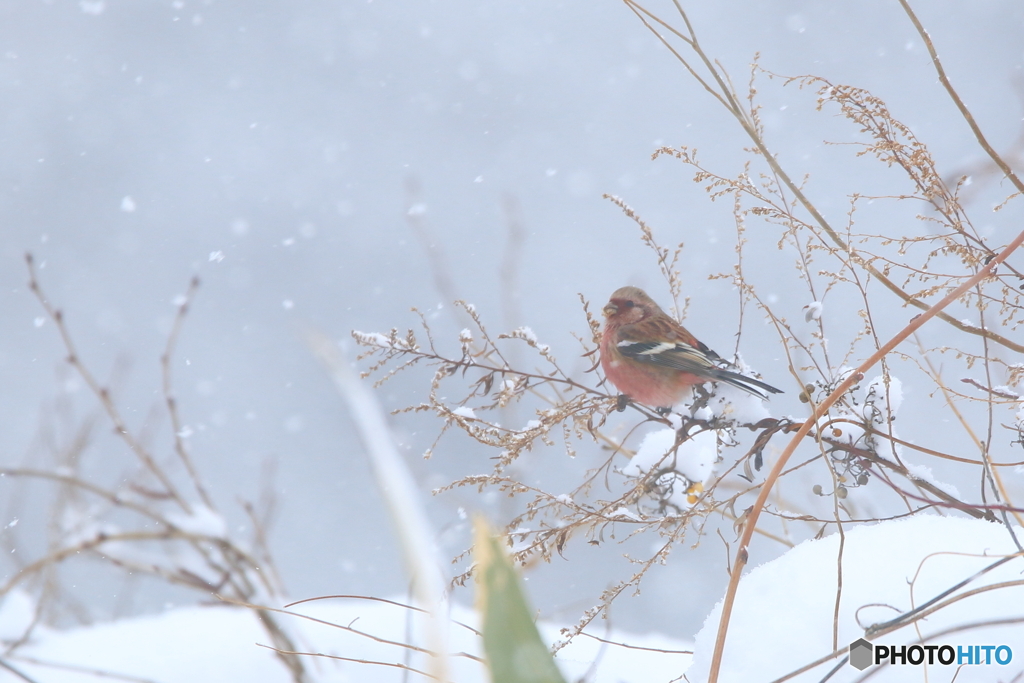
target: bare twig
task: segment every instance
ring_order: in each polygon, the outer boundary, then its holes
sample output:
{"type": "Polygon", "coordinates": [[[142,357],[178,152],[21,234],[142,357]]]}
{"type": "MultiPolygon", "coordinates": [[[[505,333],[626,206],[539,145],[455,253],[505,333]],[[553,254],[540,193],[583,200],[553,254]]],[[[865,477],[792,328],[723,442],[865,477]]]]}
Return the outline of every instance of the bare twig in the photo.
{"type": "Polygon", "coordinates": [[[724,600],[709,676],[709,683],[715,683],[718,677],[731,613],[742,571],[748,560],[748,546],[759,514],[775,481],[798,444],[813,426],[838,399],[849,390],[859,378],[882,358],[944,308],[989,275],[995,266],[1004,260],[1024,242],[1024,232],[1021,232],[1000,254],[964,283],[924,313],[916,317],[902,330],[893,337],[843,381],[813,412],[784,450],[768,475],[755,504],[749,520],[745,526],[735,558],[728,588],[724,600]]]}

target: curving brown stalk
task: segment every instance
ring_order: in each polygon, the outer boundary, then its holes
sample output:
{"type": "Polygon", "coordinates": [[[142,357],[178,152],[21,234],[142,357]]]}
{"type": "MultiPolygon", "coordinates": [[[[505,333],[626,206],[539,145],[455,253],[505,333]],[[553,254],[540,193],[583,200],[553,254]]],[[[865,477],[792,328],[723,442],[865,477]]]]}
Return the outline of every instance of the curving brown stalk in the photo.
{"type": "Polygon", "coordinates": [[[710,668],[709,683],[717,683],[732,610],[742,572],[749,558],[748,549],[759,516],[764,507],[771,489],[797,446],[832,405],[848,391],[867,371],[943,309],[990,275],[996,266],[1002,262],[1024,242],[1023,230],[1010,244],[978,272],[922,314],[918,316],[861,364],[822,402],[814,407],[811,415],[792,438],[778,458],[768,475],[745,523],[730,575],[730,580],[725,596],[710,668]]]}

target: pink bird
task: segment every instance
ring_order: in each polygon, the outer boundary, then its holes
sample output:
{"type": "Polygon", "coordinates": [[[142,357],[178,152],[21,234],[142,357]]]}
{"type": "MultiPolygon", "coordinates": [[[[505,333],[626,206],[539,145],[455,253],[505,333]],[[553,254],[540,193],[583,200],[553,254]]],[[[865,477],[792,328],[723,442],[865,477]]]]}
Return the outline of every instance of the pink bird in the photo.
{"type": "Polygon", "coordinates": [[[677,404],[692,386],[708,382],[724,382],[764,399],[768,398],[767,393],[783,393],[778,389],[761,381],[723,368],[724,360],[669,316],[640,288],[628,286],[616,290],[603,310],[606,320],[600,346],[601,364],[606,376],[621,392],[637,402],[654,407],[669,408],[677,404]]]}

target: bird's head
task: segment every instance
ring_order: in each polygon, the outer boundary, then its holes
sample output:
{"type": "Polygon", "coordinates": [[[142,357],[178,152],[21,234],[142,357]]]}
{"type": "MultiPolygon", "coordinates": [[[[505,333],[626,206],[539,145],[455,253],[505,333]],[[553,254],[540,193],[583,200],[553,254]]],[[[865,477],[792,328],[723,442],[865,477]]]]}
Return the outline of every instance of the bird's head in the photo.
{"type": "Polygon", "coordinates": [[[624,325],[637,323],[661,311],[657,304],[642,290],[636,287],[628,286],[617,290],[612,294],[610,299],[603,309],[607,324],[624,325]]]}

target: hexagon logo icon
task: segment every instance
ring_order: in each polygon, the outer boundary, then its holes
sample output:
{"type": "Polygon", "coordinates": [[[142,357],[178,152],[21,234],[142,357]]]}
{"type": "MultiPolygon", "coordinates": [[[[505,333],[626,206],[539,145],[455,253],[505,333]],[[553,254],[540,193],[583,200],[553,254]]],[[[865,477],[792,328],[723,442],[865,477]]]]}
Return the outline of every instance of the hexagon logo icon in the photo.
{"type": "Polygon", "coordinates": [[[862,671],[868,667],[873,663],[873,645],[864,638],[860,638],[849,645],[849,663],[854,667],[862,671]]]}

